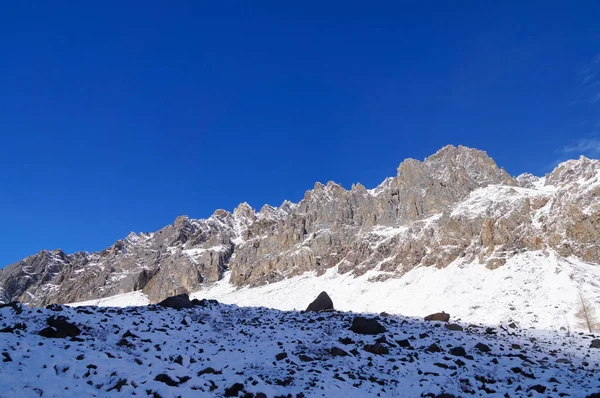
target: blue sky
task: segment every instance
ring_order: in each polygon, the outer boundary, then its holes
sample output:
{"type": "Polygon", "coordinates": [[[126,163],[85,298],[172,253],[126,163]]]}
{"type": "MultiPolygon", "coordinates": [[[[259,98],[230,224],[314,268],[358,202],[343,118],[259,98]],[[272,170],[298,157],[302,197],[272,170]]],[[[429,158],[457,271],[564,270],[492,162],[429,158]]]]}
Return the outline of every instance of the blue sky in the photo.
{"type": "Polygon", "coordinates": [[[513,176],[528,171],[543,176],[559,161],[581,155],[600,156],[600,2],[382,2],[373,3],[355,2],[231,2],[221,6],[207,2],[20,2],[4,3],[0,18],[0,226],[2,231],[0,267],[43,249],[61,248],[67,252],[100,250],[132,231],[155,231],[183,214],[202,219],[218,208],[230,210],[244,200],[259,209],[265,202],[276,206],[286,199],[298,201],[316,182],[333,180],[348,188],[355,181],[372,188],[396,171],[398,164],[407,157],[422,159],[446,144],[461,144],[484,149],[513,176]]]}

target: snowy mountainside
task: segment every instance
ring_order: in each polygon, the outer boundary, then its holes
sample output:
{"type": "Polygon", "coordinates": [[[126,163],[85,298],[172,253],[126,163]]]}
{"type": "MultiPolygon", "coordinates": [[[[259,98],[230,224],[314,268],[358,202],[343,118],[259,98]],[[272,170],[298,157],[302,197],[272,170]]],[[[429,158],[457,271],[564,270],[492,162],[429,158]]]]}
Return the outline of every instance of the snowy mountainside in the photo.
{"type": "Polygon", "coordinates": [[[348,397],[458,397],[462,396],[519,397],[569,396],[575,398],[591,397],[600,391],[600,341],[593,335],[520,329],[509,323],[494,327],[479,324],[430,322],[401,316],[371,315],[334,311],[316,313],[233,306],[200,300],[194,308],[176,310],[157,306],[117,308],[92,306],[73,308],[54,305],[44,309],[30,309],[17,303],[0,307],[0,331],[3,343],[0,347],[0,397],[126,396],[183,397],[348,397]]]}
{"type": "MultiPolygon", "coordinates": [[[[543,273],[548,263],[556,263],[559,269],[573,269],[573,279],[562,279],[565,285],[558,310],[565,312],[576,290],[595,298],[599,296],[597,273],[600,261],[600,161],[583,157],[560,164],[552,173],[540,178],[530,175],[512,178],[483,151],[464,147],[447,146],[423,161],[408,159],[401,163],[395,177],[388,178],[378,187],[368,190],[359,183],[347,190],[335,183],[316,184],[297,205],[287,201],[277,208],[266,205],[258,212],[244,202],[231,213],[220,209],[204,221],[179,216],[174,223],[154,233],[132,234],[101,252],[68,255],[59,250],[41,252],[5,268],[0,274],[0,303],[16,300],[33,305],[89,301],[140,291],[152,303],[171,295],[209,289],[227,282],[233,289],[250,287],[259,292],[286,281],[309,276],[319,277],[334,274],[347,281],[369,279],[369,289],[405,291],[402,306],[386,302],[388,308],[411,308],[410,297],[424,297],[423,309],[460,296],[450,285],[436,287],[437,279],[427,282],[425,276],[439,278],[453,270],[483,276],[473,280],[477,288],[505,294],[509,291],[529,291],[527,303],[530,307],[545,301],[540,289],[528,289],[538,281],[525,282],[530,268],[543,273]],[[429,289],[427,295],[402,285],[414,275],[423,275],[422,289],[429,289]],[[486,280],[496,280],[508,272],[511,278],[502,281],[503,290],[496,289],[486,280]]],[[[466,316],[471,312],[459,306],[459,311],[466,316]]],[[[490,310],[494,315],[504,310],[490,310]]]]}
{"type": "MultiPolygon", "coordinates": [[[[412,270],[401,277],[379,281],[380,272],[373,270],[357,277],[349,273],[341,274],[334,268],[319,276],[311,272],[279,282],[251,288],[247,287],[239,288],[229,283],[229,273],[225,274],[224,279],[193,293],[191,297],[201,299],[214,299],[224,303],[245,306],[261,306],[284,310],[305,310],[304,297],[316,296],[322,291],[327,291],[334,300],[336,310],[375,313],[384,312],[418,317],[441,310],[451,314],[454,319],[491,325],[513,322],[524,328],[533,328],[545,330],[586,330],[577,316],[580,293],[592,303],[600,303],[600,290],[597,285],[600,280],[600,268],[574,258],[564,259],[554,253],[522,252],[510,258],[505,266],[492,270],[476,262],[471,264],[458,260],[444,268],[420,267],[412,270]]],[[[140,291],[102,299],[69,304],[73,306],[92,305],[125,307],[132,305],[147,305],[151,301],[140,291]]]]}

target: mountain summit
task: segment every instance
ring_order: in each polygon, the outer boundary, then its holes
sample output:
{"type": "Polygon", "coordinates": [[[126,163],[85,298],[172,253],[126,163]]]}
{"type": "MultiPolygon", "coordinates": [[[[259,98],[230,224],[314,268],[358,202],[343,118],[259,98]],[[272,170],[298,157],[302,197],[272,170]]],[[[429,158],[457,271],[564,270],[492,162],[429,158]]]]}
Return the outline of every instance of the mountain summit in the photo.
{"type": "Polygon", "coordinates": [[[490,270],[502,268],[510,259],[523,253],[534,253],[566,260],[573,259],[597,268],[600,261],[600,161],[583,157],[562,163],[551,174],[540,178],[527,174],[513,178],[482,151],[461,146],[447,146],[422,161],[407,159],[399,165],[396,176],[388,178],[371,191],[356,183],[348,190],[333,182],[315,184],[298,204],[286,201],[280,207],[264,206],[257,212],[244,202],[232,212],[218,210],[206,220],[180,216],[173,223],[154,233],[131,234],[101,252],[66,254],[60,250],[42,251],[9,266],[0,272],[0,303],[15,300],[34,306],[90,300],[141,290],[152,303],[174,294],[196,291],[227,276],[229,283],[238,287],[257,287],[312,272],[318,277],[330,270],[354,277],[368,274],[371,283],[401,278],[412,270],[423,267],[442,269],[452,264],[480,264],[490,270]]]}

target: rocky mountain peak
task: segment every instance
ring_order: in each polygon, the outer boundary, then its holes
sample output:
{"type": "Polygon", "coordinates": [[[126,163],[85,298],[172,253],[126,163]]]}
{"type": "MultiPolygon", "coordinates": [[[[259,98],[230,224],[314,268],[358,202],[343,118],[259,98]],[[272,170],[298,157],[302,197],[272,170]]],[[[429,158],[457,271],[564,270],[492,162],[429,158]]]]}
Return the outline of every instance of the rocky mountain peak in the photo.
{"type": "Polygon", "coordinates": [[[515,179],[518,185],[519,186],[525,188],[533,188],[541,181],[540,177],[537,177],[529,173],[524,173],[520,175],[515,179]]]}
{"type": "Polygon", "coordinates": [[[547,176],[546,183],[549,185],[553,185],[558,186],[562,184],[568,184],[576,182],[583,184],[590,180],[600,177],[600,160],[590,159],[582,155],[578,160],[569,160],[561,163],[547,176]]]}
{"type": "Polygon", "coordinates": [[[475,184],[480,186],[489,184],[502,183],[513,185],[514,181],[503,169],[499,168],[494,160],[484,151],[463,146],[454,147],[450,145],[443,148],[435,154],[425,159],[424,163],[432,175],[443,181],[448,182],[452,179],[458,177],[467,181],[471,181],[475,184]]]}
{"type": "Polygon", "coordinates": [[[257,215],[255,210],[246,202],[243,202],[236,207],[233,212],[234,219],[239,223],[244,224],[248,224],[255,221],[257,215]]]}

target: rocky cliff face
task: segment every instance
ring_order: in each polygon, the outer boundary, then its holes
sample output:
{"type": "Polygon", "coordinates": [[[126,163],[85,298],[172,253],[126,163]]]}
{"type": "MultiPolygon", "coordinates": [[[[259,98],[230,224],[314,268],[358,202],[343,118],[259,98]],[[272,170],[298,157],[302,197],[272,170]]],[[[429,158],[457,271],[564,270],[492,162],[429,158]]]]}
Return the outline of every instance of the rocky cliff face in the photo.
{"type": "Polygon", "coordinates": [[[396,176],[387,179],[375,189],[368,190],[359,183],[347,190],[331,181],[326,185],[317,183],[297,205],[286,201],[278,208],[265,205],[258,213],[244,202],[231,213],[219,209],[205,221],[178,217],[173,224],[151,234],[132,234],[99,253],[76,253],[68,256],[59,250],[41,252],[9,266],[0,273],[0,301],[20,300],[31,305],[89,300],[142,289],[155,302],[175,293],[195,290],[202,284],[214,282],[222,278],[224,271],[231,271],[231,283],[240,286],[254,286],[277,281],[309,271],[319,274],[332,267],[337,267],[340,273],[364,274],[367,270],[378,269],[378,279],[396,278],[418,266],[444,267],[458,258],[479,261],[491,269],[501,267],[509,256],[528,250],[553,250],[563,257],[575,256],[587,262],[600,263],[600,161],[583,158],[563,163],[543,179],[526,174],[513,179],[484,152],[470,148],[448,146],[422,161],[408,159],[401,163],[396,176]]]}

